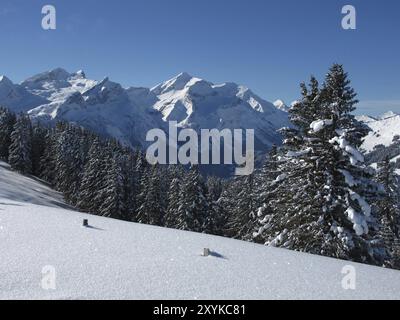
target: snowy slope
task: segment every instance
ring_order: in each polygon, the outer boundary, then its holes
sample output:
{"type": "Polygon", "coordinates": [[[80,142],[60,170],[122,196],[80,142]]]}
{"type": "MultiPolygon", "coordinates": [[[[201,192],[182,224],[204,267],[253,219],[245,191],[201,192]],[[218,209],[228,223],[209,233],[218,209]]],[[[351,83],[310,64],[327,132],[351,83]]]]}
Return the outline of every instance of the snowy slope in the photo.
{"type": "Polygon", "coordinates": [[[288,125],[287,114],[272,104],[260,98],[247,88],[233,83],[227,83],[216,85],[183,73],[151,89],[130,87],[125,89],[119,84],[111,81],[107,78],[101,81],[87,79],[83,71],[72,73],[58,68],[34,76],[17,85],[5,77],[0,77],[0,104],[10,108],[15,111],[27,111],[32,117],[41,121],[52,122],[59,120],[67,120],[91,129],[100,134],[111,136],[128,145],[135,146],[146,146],[145,136],[148,130],[155,128],[167,129],[166,121],[177,121],[180,127],[189,127],[194,129],[215,128],[256,129],[257,148],[264,150],[275,143],[280,143],[280,137],[275,130],[288,125]]]}
{"type": "Polygon", "coordinates": [[[25,112],[29,110],[42,104],[49,103],[46,99],[31,93],[22,86],[14,84],[11,80],[4,76],[0,76],[0,105],[9,107],[15,112],[25,112]]]}
{"type": "Polygon", "coordinates": [[[366,152],[371,152],[375,146],[380,145],[388,146],[392,144],[393,139],[396,135],[400,135],[400,115],[390,112],[376,119],[371,117],[362,116],[357,118],[367,124],[372,130],[364,140],[362,147],[366,152]]]}
{"type": "MultiPolygon", "coordinates": [[[[52,207],[52,200],[40,206],[29,203],[41,201],[42,190],[46,190],[50,198],[52,193],[48,189],[9,171],[2,163],[0,167],[0,220],[0,299],[166,299],[400,299],[400,272],[299,253],[223,238],[130,223],[83,214],[68,210],[52,207]],[[342,268],[350,264],[356,268],[356,290],[344,290],[341,285],[343,277],[342,268]],[[42,272],[47,265],[55,269],[56,290],[46,290],[41,287],[42,272]],[[200,255],[206,246],[214,252],[209,258],[200,255]],[[91,228],[81,227],[83,218],[88,218],[91,228]],[[14,195],[15,190],[19,193],[23,191],[25,195],[14,195]]],[[[58,195],[53,193],[55,202],[59,201],[58,195]]]]}
{"type": "Polygon", "coordinates": [[[61,194],[53,190],[44,183],[36,178],[23,176],[11,171],[9,165],[0,161],[0,199],[4,199],[27,203],[60,208],[66,208],[70,207],[66,205],[61,194]]]}

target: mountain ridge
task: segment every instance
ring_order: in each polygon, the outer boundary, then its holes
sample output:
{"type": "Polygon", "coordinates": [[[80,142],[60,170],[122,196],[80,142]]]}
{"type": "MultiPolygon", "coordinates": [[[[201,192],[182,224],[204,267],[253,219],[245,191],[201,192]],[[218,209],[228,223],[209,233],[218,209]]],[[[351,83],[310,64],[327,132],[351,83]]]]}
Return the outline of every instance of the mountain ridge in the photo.
{"type": "Polygon", "coordinates": [[[35,120],[52,123],[63,120],[72,122],[92,130],[99,134],[110,136],[131,147],[147,147],[146,134],[150,129],[159,128],[167,131],[168,121],[176,121],[179,128],[191,128],[195,130],[208,129],[256,129],[256,149],[265,153],[273,144],[279,144],[281,140],[278,129],[289,124],[286,112],[281,110],[255,94],[248,88],[232,82],[217,84],[198,78],[184,72],[151,88],[133,87],[124,88],[121,84],[112,81],[107,77],[100,81],[88,79],[84,71],[70,73],[61,67],[32,76],[16,85],[6,77],[0,78],[0,104],[16,112],[26,112],[35,120]]]}

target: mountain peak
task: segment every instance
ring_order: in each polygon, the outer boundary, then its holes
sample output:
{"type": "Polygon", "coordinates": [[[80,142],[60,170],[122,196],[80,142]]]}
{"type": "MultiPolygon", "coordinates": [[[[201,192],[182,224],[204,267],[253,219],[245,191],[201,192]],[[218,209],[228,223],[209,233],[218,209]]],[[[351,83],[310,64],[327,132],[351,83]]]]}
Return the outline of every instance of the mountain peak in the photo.
{"type": "Polygon", "coordinates": [[[385,113],[378,118],[382,120],[383,120],[394,117],[399,116],[399,114],[392,111],[389,111],[385,113]]]}
{"type": "Polygon", "coordinates": [[[287,112],[288,112],[289,108],[282,100],[278,99],[279,100],[276,100],[273,104],[276,108],[282,111],[287,112]]]}
{"type": "Polygon", "coordinates": [[[151,91],[158,95],[168,92],[172,90],[181,90],[185,88],[185,87],[194,77],[187,73],[186,72],[182,72],[176,76],[162,83],[151,89],[151,91]]]}
{"type": "Polygon", "coordinates": [[[62,81],[66,80],[71,77],[71,74],[69,73],[65,70],[61,68],[56,68],[49,71],[46,71],[38,74],[30,78],[29,78],[23,82],[22,83],[23,86],[27,86],[47,81],[62,81]]]}
{"type": "Polygon", "coordinates": [[[72,75],[64,69],[62,68],[56,68],[47,72],[47,74],[55,80],[61,80],[66,79],[72,75]]]}
{"type": "Polygon", "coordinates": [[[13,85],[12,81],[10,79],[3,75],[0,75],[0,83],[3,84],[9,85],[13,85]]]}
{"type": "Polygon", "coordinates": [[[73,74],[74,77],[82,79],[86,79],[86,75],[84,71],[83,70],[79,70],[73,74]]]}

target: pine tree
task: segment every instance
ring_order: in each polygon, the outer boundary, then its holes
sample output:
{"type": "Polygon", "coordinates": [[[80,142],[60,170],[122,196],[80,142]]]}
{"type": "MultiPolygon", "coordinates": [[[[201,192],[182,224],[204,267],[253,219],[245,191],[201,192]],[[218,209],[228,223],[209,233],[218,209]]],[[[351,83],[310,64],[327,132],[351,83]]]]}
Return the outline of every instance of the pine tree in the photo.
{"type": "Polygon", "coordinates": [[[169,187],[167,193],[165,219],[165,226],[169,228],[175,228],[175,229],[179,228],[179,221],[178,217],[180,216],[179,210],[180,203],[181,189],[184,179],[186,173],[181,166],[169,166],[169,181],[168,185],[169,187]]]}
{"type": "Polygon", "coordinates": [[[364,159],[358,149],[368,129],[356,120],[352,113],[357,102],[355,93],[341,65],[334,65],[328,74],[322,89],[318,89],[315,80],[311,81],[310,90],[302,85],[302,99],[290,113],[290,119],[296,126],[296,130],[286,130],[284,162],[280,166],[281,175],[276,193],[277,198],[272,203],[275,214],[264,223],[268,225],[268,244],[313,253],[362,262],[378,263],[370,247],[371,236],[376,229],[376,222],[368,202],[376,192],[376,186],[372,181],[371,172],[364,163],[364,159]]]}
{"type": "Polygon", "coordinates": [[[80,129],[72,125],[58,123],[58,134],[57,139],[55,163],[56,175],[56,189],[63,193],[67,202],[75,206],[79,197],[80,182],[84,164],[84,156],[81,152],[80,141],[80,136],[81,132],[80,129]]]}
{"type": "Polygon", "coordinates": [[[99,210],[99,214],[103,216],[118,219],[126,220],[127,216],[127,210],[125,200],[125,187],[124,183],[125,177],[125,173],[123,170],[121,155],[118,151],[114,150],[113,152],[109,145],[110,150],[107,150],[106,163],[106,172],[104,184],[98,192],[101,194],[102,200],[99,210]]]}
{"type": "Polygon", "coordinates": [[[386,264],[391,265],[396,265],[395,257],[397,249],[396,244],[399,242],[400,236],[399,232],[400,218],[399,192],[398,194],[400,178],[395,173],[394,165],[390,161],[389,157],[386,157],[382,162],[378,163],[377,174],[377,180],[381,185],[383,189],[383,195],[377,202],[377,209],[378,207],[381,223],[381,229],[380,233],[384,243],[386,252],[386,264]]]}
{"type": "Polygon", "coordinates": [[[18,118],[14,126],[13,130],[11,134],[11,143],[9,149],[9,163],[13,169],[19,172],[24,174],[28,174],[32,173],[32,128],[31,122],[28,116],[21,114],[18,118]]]}
{"type": "Polygon", "coordinates": [[[16,116],[7,109],[2,107],[0,107],[0,160],[8,161],[9,155],[9,150],[11,143],[11,135],[14,128],[14,126],[16,122],[16,116]]]}
{"type": "Polygon", "coordinates": [[[178,223],[177,228],[181,230],[186,230],[196,232],[203,232],[207,227],[207,216],[209,213],[209,205],[207,201],[207,193],[206,186],[197,166],[192,166],[184,179],[180,193],[180,199],[177,214],[178,223]]]}
{"type": "Polygon", "coordinates": [[[275,144],[271,149],[263,166],[260,172],[256,177],[257,181],[256,191],[258,204],[260,204],[256,214],[256,220],[253,232],[251,236],[255,242],[264,244],[266,243],[269,235],[264,233],[270,229],[268,223],[274,212],[274,207],[272,202],[276,197],[275,193],[279,182],[279,176],[283,177],[282,173],[279,169],[280,161],[279,162],[280,157],[278,149],[275,144]]]}
{"type": "Polygon", "coordinates": [[[43,154],[40,159],[39,168],[39,172],[38,176],[42,179],[47,182],[52,186],[55,187],[56,183],[56,165],[57,143],[57,137],[56,133],[54,129],[49,129],[46,134],[45,139],[45,147],[43,151],[43,154]]]}
{"type": "Polygon", "coordinates": [[[231,179],[225,182],[220,198],[218,200],[218,204],[222,211],[220,214],[222,219],[225,221],[222,227],[222,231],[223,235],[227,237],[234,238],[238,234],[238,230],[235,229],[235,225],[228,222],[234,219],[233,215],[236,210],[236,204],[238,200],[238,195],[241,191],[242,187],[241,183],[241,179],[237,177],[233,178],[235,179],[231,179]]]}
{"type": "Polygon", "coordinates": [[[207,178],[206,184],[207,194],[207,200],[209,207],[208,215],[207,215],[205,227],[206,227],[204,231],[209,234],[224,236],[224,229],[227,223],[227,218],[225,214],[225,211],[222,205],[221,197],[224,189],[224,185],[221,179],[213,176],[207,178]]]}
{"type": "Polygon", "coordinates": [[[98,214],[103,200],[100,193],[98,192],[103,187],[106,174],[104,166],[104,160],[102,153],[103,145],[97,136],[93,141],[88,154],[88,159],[83,172],[82,179],[80,187],[79,198],[77,203],[77,207],[85,212],[99,215],[98,214]]]}
{"type": "Polygon", "coordinates": [[[229,217],[227,222],[227,226],[229,229],[234,231],[234,238],[244,240],[251,240],[254,229],[255,222],[258,209],[259,205],[257,195],[255,192],[255,188],[254,175],[252,174],[245,177],[238,179],[240,182],[240,192],[236,195],[237,199],[235,206],[229,217]]]}
{"type": "Polygon", "coordinates": [[[164,222],[164,213],[165,215],[164,207],[162,201],[159,166],[153,166],[151,170],[144,188],[143,188],[141,196],[142,200],[141,206],[139,207],[137,215],[137,221],[140,223],[150,224],[152,225],[163,226],[164,222]]]}
{"type": "Polygon", "coordinates": [[[32,174],[38,177],[41,175],[41,160],[44,155],[46,149],[47,139],[48,130],[44,127],[39,124],[33,125],[32,136],[32,174]]]}

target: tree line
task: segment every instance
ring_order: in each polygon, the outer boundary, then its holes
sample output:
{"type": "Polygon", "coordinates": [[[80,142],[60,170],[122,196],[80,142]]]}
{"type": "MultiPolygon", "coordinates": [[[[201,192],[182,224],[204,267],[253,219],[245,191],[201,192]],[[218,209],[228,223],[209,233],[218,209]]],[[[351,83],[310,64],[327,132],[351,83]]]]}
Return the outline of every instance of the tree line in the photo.
{"type": "Polygon", "coordinates": [[[359,150],[363,139],[368,134],[369,128],[356,120],[352,113],[358,100],[342,65],[333,65],[321,86],[313,76],[308,85],[301,84],[301,100],[290,109],[289,117],[293,127],[280,129],[284,139],[282,147],[274,146],[267,156],[263,167],[251,175],[224,180],[216,177],[204,177],[196,167],[149,165],[143,152],[125,147],[113,139],[104,138],[74,124],[59,122],[53,128],[32,122],[27,114],[16,115],[5,108],[0,108],[0,159],[8,162],[15,171],[39,177],[64,195],[65,201],[83,212],[129,221],[217,235],[326,256],[400,269],[399,212],[400,184],[393,165],[387,157],[380,161],[376,171],[368,166],[359,150]]]}

